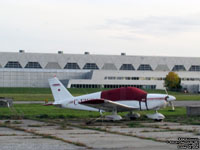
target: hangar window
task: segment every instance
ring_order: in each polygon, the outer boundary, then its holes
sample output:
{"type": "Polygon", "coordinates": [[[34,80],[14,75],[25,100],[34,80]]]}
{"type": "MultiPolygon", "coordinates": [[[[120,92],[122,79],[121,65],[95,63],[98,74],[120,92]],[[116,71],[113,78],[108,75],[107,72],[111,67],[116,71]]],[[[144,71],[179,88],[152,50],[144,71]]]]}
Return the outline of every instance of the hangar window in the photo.
{"type": "Polygon", "coordinates": [[[83,69],[87,69],[98,70],[99,69],[97,65],[95,64],[97,63],[86,63],[84,67],[83,68],[83,69]]]}
{"type": "Polygon", "coordinates": [[[120,68],[120,70],[135,70],[132,64],[123,64],[120,68]]]}
{"type": "Polygon", "coordinates": [[[198,65],[192,65],[189,70],[190,71],[200,71],[200,66],[198,65]]]}
{"type": "Polygon", "coordinates": [[[5,68],[22,68],[21,64],[17,61],[9,61],[5,66],[5,68]]]}
{"type": "Polygon", "coordinates": [[[169,71],[170,70],[167,65],[163,64],[158,64],[158,65],[155,70],[158,71],[169,71]]]}
{"type": "Polygon", "coordinates": [[[67,63],[64,68],[65,69],[80,69],[79,65],[76,63],[67,63]]]}
{"type": "Polygon", "coordinates": [[[56,62],[48,62],[48,63],[45,68],[46,69],[61,69],[60,65],[56,62]]]}
{"type": "Polygon", "coordinates": [[[104,86],[104,88],[114,88],[127,87],[134,87],[146,89],[156,89],[156,85],[114,85],[110,84],[112,85],[108,84],[110,85],[106,84],[102,86],[104,86]]]}
{"type": "Polygon", "coordinates": [[[102,66],[102,70],[117,70],[116,66],[112,63],[105,63],[103,67],[102,66]]]}
{"type": "Polygon", "coordinates": [[[148,64],[141,64],[138,68],[137,70],[144,71],[152,71],[152,69],[150,65],[148,64]]]}
{"type": "Polygon", "coordinates": [[[26,68],[36,68],[37,69],[42,68],[40,64],[37,62],[28,62],[25,67],[26,68]]]}
{"type": "Polygon", "coordinates": [[[184,66],[182,65],[175,65],[172,70],[173,71],[185,71],[186,70],[184,66]]]}
{"type": "Polygon", "coordinates": [[[101,88],[101,85],[95,84],[71,84],[71,88],[101,88]]]}

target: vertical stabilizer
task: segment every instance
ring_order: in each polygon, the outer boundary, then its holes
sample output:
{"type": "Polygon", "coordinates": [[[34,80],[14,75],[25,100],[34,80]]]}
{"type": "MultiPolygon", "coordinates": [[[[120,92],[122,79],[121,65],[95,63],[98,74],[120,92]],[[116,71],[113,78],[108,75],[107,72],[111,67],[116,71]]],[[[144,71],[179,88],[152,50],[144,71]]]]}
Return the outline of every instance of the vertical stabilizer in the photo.
{"type": "Polygon", "coordinates": [[[55,78],[48,79],[51,90],[55,101],[55,103],[59,103],[61,101],[68,99],[73,98],[73,97],[70,93],[57,78],[58,77],[53,77],[55,78]]]}

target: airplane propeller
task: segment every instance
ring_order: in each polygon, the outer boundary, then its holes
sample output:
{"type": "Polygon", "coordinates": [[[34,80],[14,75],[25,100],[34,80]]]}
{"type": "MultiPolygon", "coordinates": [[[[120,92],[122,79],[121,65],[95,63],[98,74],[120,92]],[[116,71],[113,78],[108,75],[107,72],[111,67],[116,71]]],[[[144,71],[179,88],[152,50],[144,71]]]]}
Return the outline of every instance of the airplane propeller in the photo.
{"type": "Polygon", "coordinates": [[[172,101],[169,101],[169,103],[173,111],[175,110],[175,109],[174,105],[172,101]]]}
{"type": "Polygon", "coordinates": [[[171,107],[171,110],[174,111],[175,109],[173,102],[174,101],[170,101],[169,98],[170,98],[168,92],[166,88],[165,87],[165,91],[167,95],[166,98],[166,100],[171,107]]]}

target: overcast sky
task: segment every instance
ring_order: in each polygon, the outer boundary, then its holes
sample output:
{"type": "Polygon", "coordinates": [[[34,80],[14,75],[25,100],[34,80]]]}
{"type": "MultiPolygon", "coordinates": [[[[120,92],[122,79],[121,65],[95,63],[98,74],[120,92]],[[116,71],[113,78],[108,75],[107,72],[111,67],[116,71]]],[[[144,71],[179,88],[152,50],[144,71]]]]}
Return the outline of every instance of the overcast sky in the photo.
{"type": "Polygon", "coordinates": [[[88,50],[91,54],[110,54],[119,55],[122,51],[129,55],[141,55],[174,56],[191,56],[200,57],[200,0],[0,0],[0,51],[3,52],[7,51],[16,52],[21,49],[27,52],[57,53],[57,51],[62,51],[65,53],[83,53],[88,50]]]}

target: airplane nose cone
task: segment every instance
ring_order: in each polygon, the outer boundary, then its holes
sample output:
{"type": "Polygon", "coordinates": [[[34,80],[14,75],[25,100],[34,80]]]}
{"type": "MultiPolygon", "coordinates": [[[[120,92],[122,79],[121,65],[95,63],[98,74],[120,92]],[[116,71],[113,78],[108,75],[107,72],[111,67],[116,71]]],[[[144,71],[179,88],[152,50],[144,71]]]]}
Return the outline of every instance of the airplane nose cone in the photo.
{"type": "Polygon", "coordinates": [[[167,99],[167,101],[175,101],[176,99],[177,98],[171,95],[169,95],[167,99]]]}

